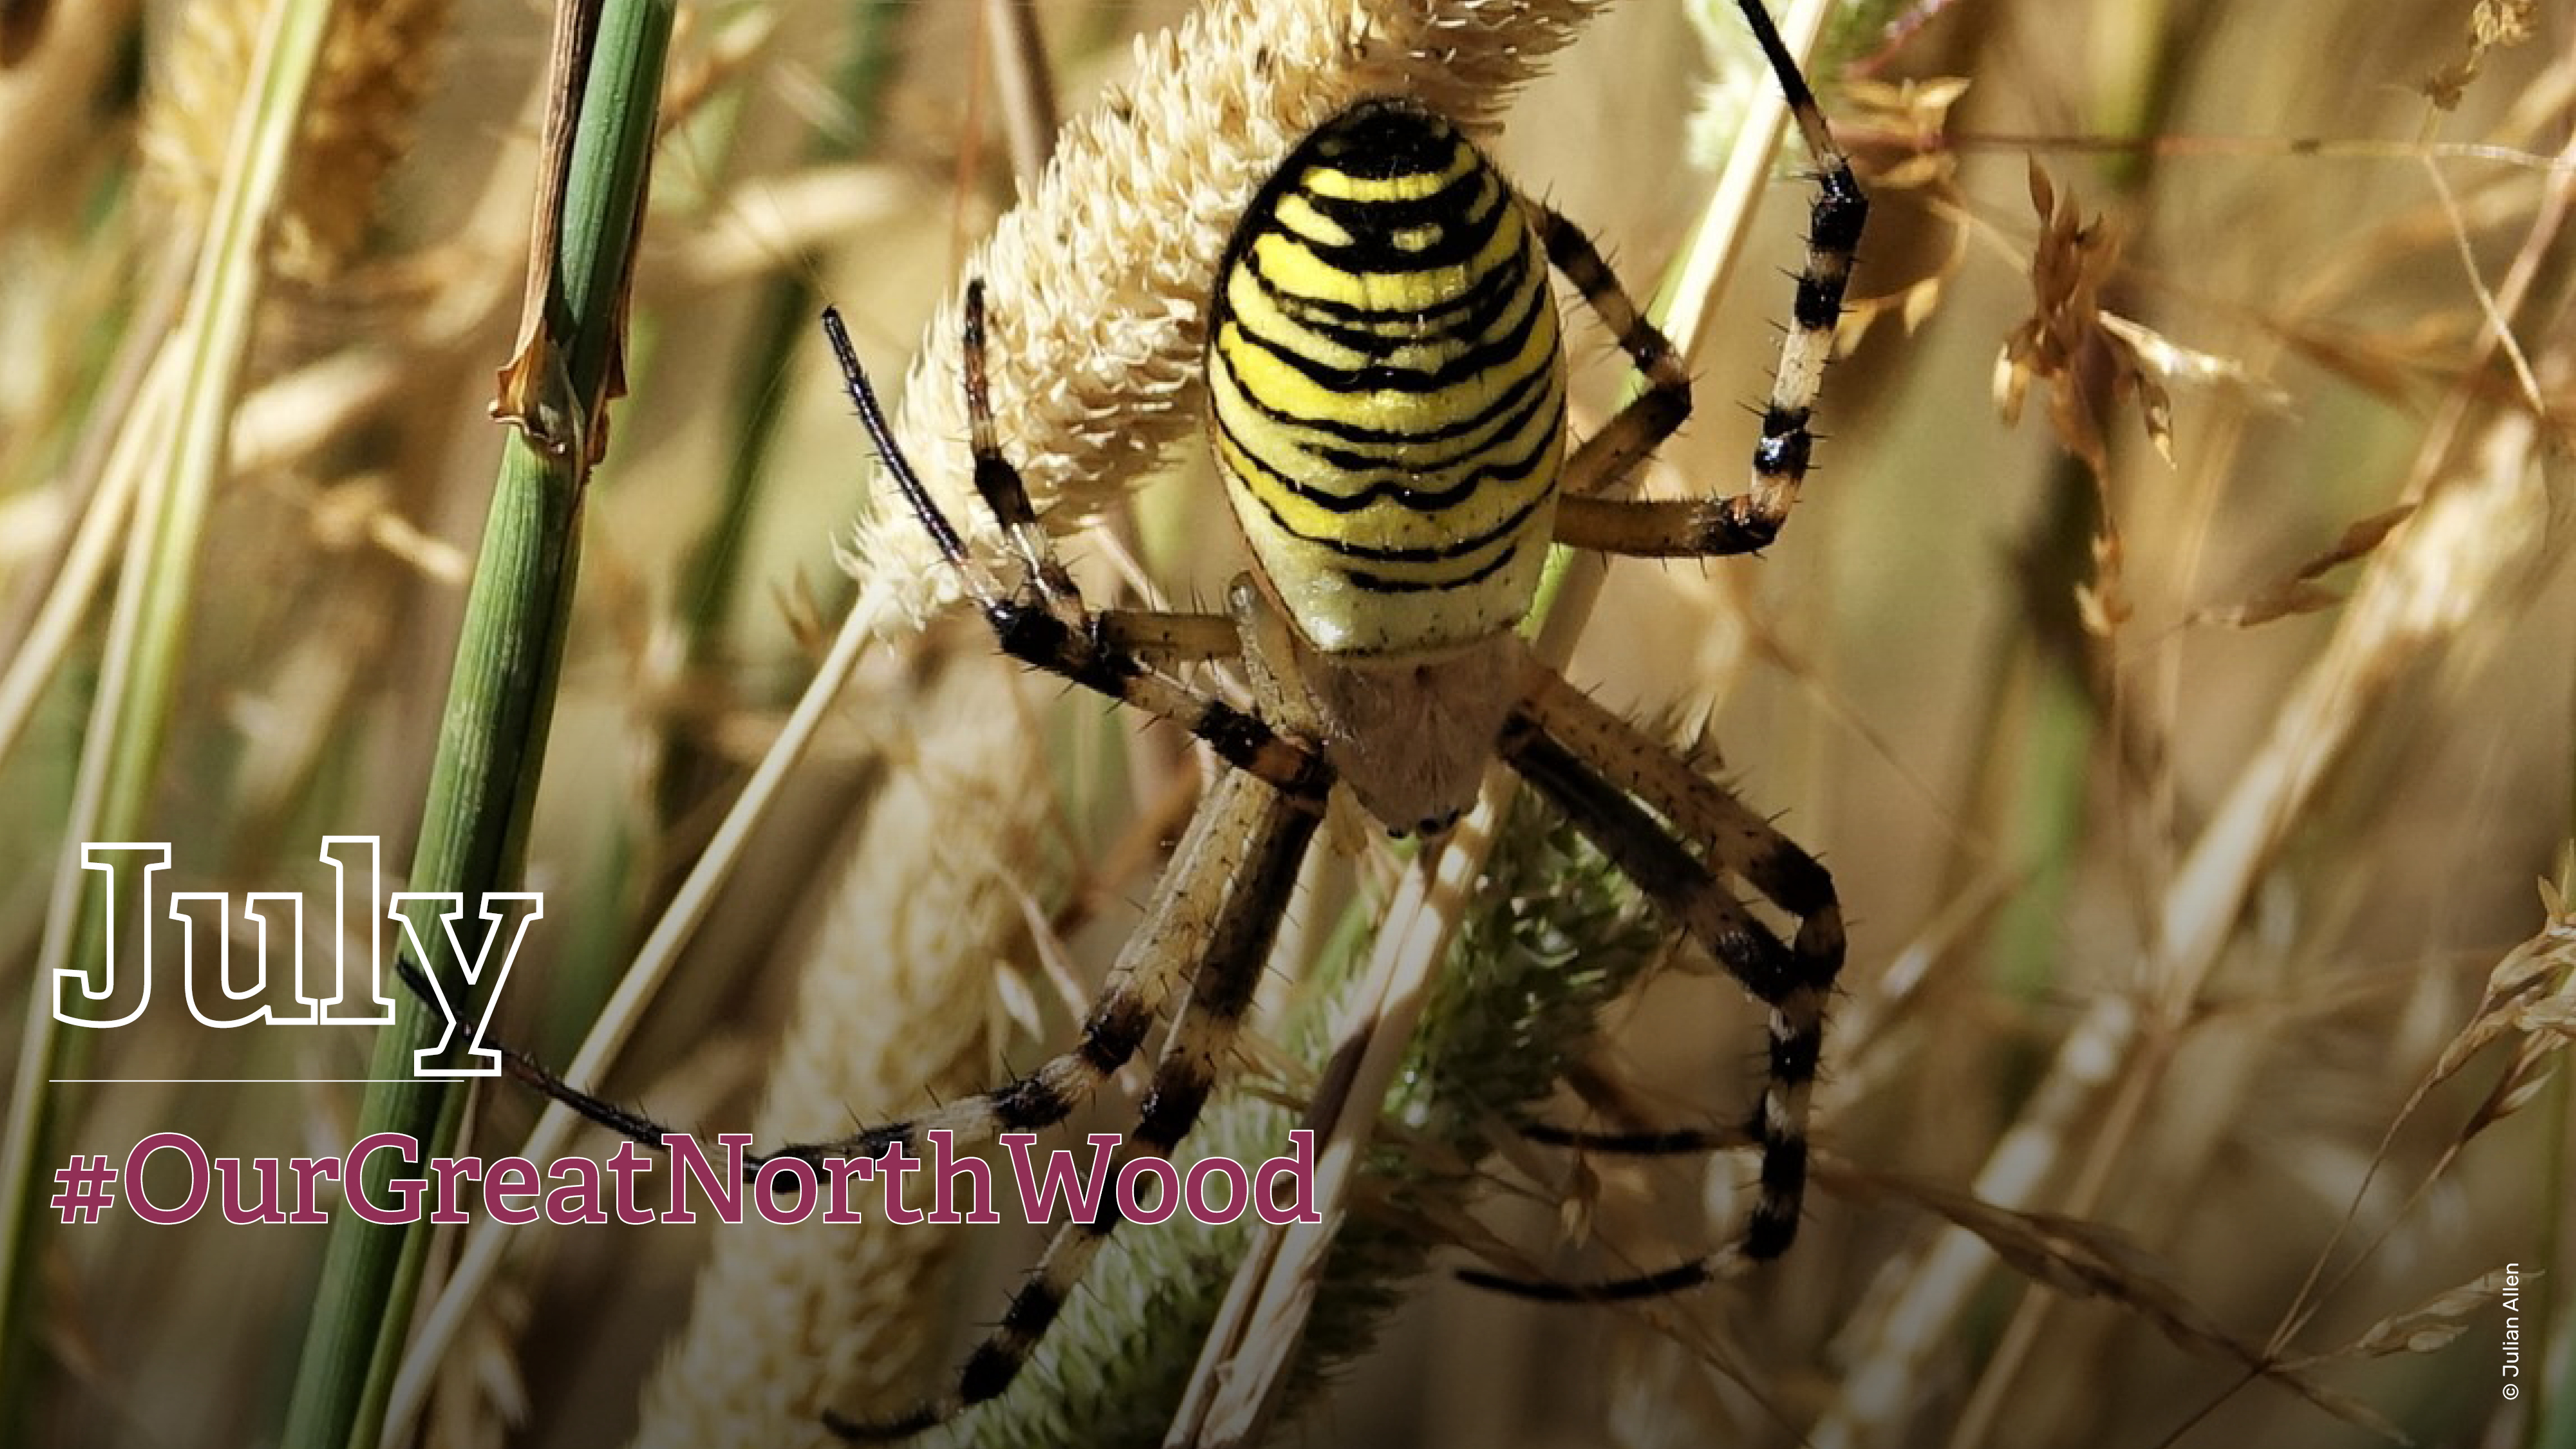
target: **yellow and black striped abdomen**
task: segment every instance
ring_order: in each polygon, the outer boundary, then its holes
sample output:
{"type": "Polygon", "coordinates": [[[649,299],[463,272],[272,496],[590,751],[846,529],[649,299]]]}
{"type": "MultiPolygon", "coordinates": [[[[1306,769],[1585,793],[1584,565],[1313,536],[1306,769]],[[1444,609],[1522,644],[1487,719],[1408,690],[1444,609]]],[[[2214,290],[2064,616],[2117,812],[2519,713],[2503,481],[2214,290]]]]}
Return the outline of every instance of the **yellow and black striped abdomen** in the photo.
{"type": "Polygon", "coordinates": [[[1308,643],[1325,654],[1386,656],[1438,652],[1512,629],[1529,607],[1545,557],[1565,443],[1564,369],[1544,250],[1507,182],[1451,124],[1408,102],[1372,99],[1339,114],[1293,151],[1239,225],[1215,284],[1208,361],[1215,443],[1234,509],[1266,581],[1308,643]]]}

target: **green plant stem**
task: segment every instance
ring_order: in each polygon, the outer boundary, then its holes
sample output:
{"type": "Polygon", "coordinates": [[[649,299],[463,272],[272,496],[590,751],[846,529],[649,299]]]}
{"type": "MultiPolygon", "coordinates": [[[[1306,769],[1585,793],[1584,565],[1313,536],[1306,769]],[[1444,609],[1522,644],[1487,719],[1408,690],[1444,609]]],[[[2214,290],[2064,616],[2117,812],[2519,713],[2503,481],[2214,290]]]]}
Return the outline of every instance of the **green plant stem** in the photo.
{"type": "MultiPolygon", "coordinates": [[[[536,354],[547,359],[548,397],[568,406],[564,436],[552,445],[515,430],[508,438],[472,583],[411,878],[414,891],[460,893],[466,900],[463,950],[475,951],[481,898],[516,881],[549,725],[577,567],[580,516],[604,379],[611,377],[674,9],[670,0],[601,0],[586,67],[556,80],[575,95],[554,255],[532,261],[551,270],[536,354]]],[[[283,1436],[288,1449],[365,1449],[384,1434],[382,1416],[427,1255],[428,1226],[369,1224],[344,1208],[334,1225],[283,1436]]],[[[465,1098],[451,1083],[414,1077],[414,1053],[436,1045],[442,1024],[405,991],[397,1024],[379,1034],[359,1134],[398,1133],[420,1144],[424,1157],[450,1150],[465,1098]]],[[[379,1202],[396,1167],[391,1154],[377,1153],[351,1191],[379,1202]]],[[[424,942],[439,938],[434,908],[414,907],[414,926],[424,942]]],[[[559,66],[581,48],[562,47],[559,66]]]]}
{"type": "MultiPolygon", "coordinates": [[[[2090,542],[2101,526],[2098,492],[2080,460],[2062,455],[2051,470],[2046,505],[2016,559],[2025,635],[2001,641],[1990,667],[1997,681],[1988,698],[2017,700],[2019,741],[2007,767],[1990,751],[1977,768],[2001,766],[2010,772],[2006,833],[2020,886],[1996,922],[1991,971],[1998,985],[2017,1000],[2034,1003],[2059,986],[2064,911],[2088,822],[2088,774],[2100,727],[2101,705],[2091,675],[2088,638],[2076,611],[2077,590],[2092,577],[2090,542]],[[2015,672],[2023,677],[2019,692],[2002,687],[2015,672]]],[[[2002,725],[2001,704],[1990,707],[1984,739],[2002,725]]]]}

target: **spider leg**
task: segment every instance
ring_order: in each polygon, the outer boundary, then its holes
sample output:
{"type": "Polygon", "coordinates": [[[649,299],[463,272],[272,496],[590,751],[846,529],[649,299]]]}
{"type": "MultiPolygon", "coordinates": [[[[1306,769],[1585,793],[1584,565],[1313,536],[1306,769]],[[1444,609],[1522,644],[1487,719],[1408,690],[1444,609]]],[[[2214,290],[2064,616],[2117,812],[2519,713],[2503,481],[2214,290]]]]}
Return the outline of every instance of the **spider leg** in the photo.
{"type": "MultiPolygon", "coordinates": [[[[1241,636],[1232,618],[1213,614],[1087,609],[1039,527],[1019,473],[997,451],[984,366],[984,313],[980,281],[969,286],[966,323],[967,388],[978,494],[995,513],[1028,573],[1029,586],[1019,595],[1007,591],[966,551],[961,537],[900,450],[838,313],[827,309],[823,321],[853,402],[899,489],[949,566],[955,568],[1008,654],[1179,725],[1208,743],[1219,757],[1320,813],[1332,773],[1318,755],[1280,736],[1256,717],[1158,672],[1147,661],[1176,664],[1234,657],[1241,652],[1241,636]]],[[[655,1148],[670,1134],[660,1123],[575,1087],[523,1052],[487,1040],[502,1053],[507,1075],[596,1124],[655,1148]]],[[[926,1118],[831,1143],[794,1145],[778,1152],[813,1160],[856,1152],[874,1156],[912,1129],[950,1124],[926,1118]]],[[[1083,1092],[1081,1073],[1053,1062],[1017,1087],[1032,1107],[1052,1084],[1083,1092]]],[[[1081,1049],[1106,1057],[1121,1039],[1126,1025],[1093,1012],[1081,1049]]],[[[1160,1009],[1171,988],[1149,980],[1135,983],[1147,1002],[1145,1021],[1160,1009]]],[[[426,981],[406,974],[407,985],[435,1006],[426,981]]],[[[1116,1071],[1136,1050],[1132,1040],[1102,1075],[1116,1071]]],[[[967,1121],[959,1139],[994,1131],[967,1121]]],[[[754,1171],[765,1156],[747,1157],[745,1171],[754,1171]]]]}
{"type": "Polygon", "coordinates": [[[997,451],[984,374],[981,281],[968,284],[965,349],[976,488],[1001,523],[1029,576],[1022,590],[1006,590],[971,554],[898,445],[837,312],[826,310],[823,322],[853,402],[898,489],[991,627],[1004,653],[1180,726],[1208,743],[1222,759],[1289,794],[1320,802],[1329,784],[1329,773],[1317,755],[1283,738],[1256,717],[1153,669],[1121,640],[1140,641],[1181,657],[1219,657],[1230,652],[1209,639],[1214,615],[1169,615],[1158,627],[1150,614],[1096,614],[1086,608],[1036,520],[1020,473],[997,451]]]}
{"type": "Polygon", "coordinates": [[[1808,1104],[1821,1053],[1825,1006],[1840,970],[1845,946],[1840,906],[1829,876],[1815,859],[1670,749],[1545,669],[1532,667],[1530,687],[1499,744],[1502,753],[1754,996],[1770,1008],[1767,1084],[1749,1130],[1761,1153],[1760,1188],[1741,1253],[1756,1261],[1779,1257],[1796,1235],[1806,1175],[1808,1104]],[[1740,877],[1799,923],[1787,942],[1753,915],[1722,881],[1720,871],[1740,877]],[[1682,843],[1685,839],[1705,845],[1707,864],[1682,843]],[[1645,805],[1673,825],[1669,831],[1645,805]]]}
{"type": "Polygon", "coordinates": [[[1596,501],[1589,497],[1625,477],[1686,420],[1693,409],[1689,375],[1680,357],[1665,335],[1644,317],[1586,233],[1544,203],[1523,199],[1553,267],[1569,281],[1646,379],[1647,386],[1579,446],[1565,469],[1557,532],[1562,542],[1566,507],[1596,501]]]}
{"type": "Polygon", "coordinates": [[[1543,1145],[1626,1155],[1680,1155],[1729,1150],[1754,1145],[1757,1140],[1745,1131],[1687,1128],[1626,1131],[1598,1131],[1566,1128],[1545,1123],[1530,1123],[1520,1128],[1522,1136],[1543,1145]]]}
{"type": "Polygon", "coordinates": [[[1245,649],[1237,621],[1229,615],[1188,612],[1114,609],[1096,612],[1094,632],[1110,649],[1126,652],[1160,667],[1220,661],[1239,657],[1245,649]]]}
{"type": "Polygon", "coordinates": [[[1285,811],[1308,819],[1308,832],[1321,813],[1241,772],[1228,771],[1194,814],[1136,929],[1120,952],[1082,1025],[1076,1046],[993,1092],[958,1099],[916,1117],[890,1122],[842,1139],[784,1147],[771,1155],[800,1157],[813,1162],[835,1157],[879,1157],[898,1142],[913,1156],[925,1155],[931,1131],[953,1132],[952,1150],[962,1151],[1010,1132],[1037,1131],[1063,1122],[1133,1058],[1151,1025],[1205,959],[1226,949],[1228,930],[1237,930],[1245,874],[1275,828],[1271,817],[1285,811]]]}
{"type": "MultiPolygon", "coordinates": [[[[661,1148],[671,1131],[648,1117],[576,1088],[536,1058],[486,1033],[481,1044],[501,1056],[503,1074],[551,1100],[562,1103],[587,1120],[646,1146],[661,1148]]],[[[406,951],[395,952],[395,974],[420,1003],[433,1011],[445,1011],[443,999],[424,974],[424,968],[406,951]]]]}
{"type": "MultiPolygon", "coordinates": [[[[1584,475],[1573,471],[1557,516],[1556,539],[1567,545],[1626,555],[1653,557],[1712,556],[1760,551],[1774,539],[1795,504],[1809,465],[1813,441],[1810,424],[1869,205],[1845,154],[1832,139],[1818,102],[1759,0],[1738,2],[1769,63],[1819,173],[1810,209],[1806,253],[1752,463],[1749,491],[1728,499],[1620,500],[1591,497],[1584,475]]],[[[1575,268],[1560,264],[1591,299],[1596,293],[1575,268]]],[[[1630,336],[1608,309],[1602,314],[1626,344],[1630,336]]],[[[1600,437],[1607,437],[1652,391],[1630,406],[1600,437]]],[[[1649,367],[1649,376],[1661,387],[1661,376],[1649,367]]],[[[1588,442],[1576,462],[1593,450],[1588,442]]]]}
{"type": "MultiPolygon", "coordinates": [[[[1151,1086],[1118,1158],[1169,1157],[1193,1127],[1251,1004],[1320,814],[1241,772],[1223,775],[1193,822],[1160,888],[1151,915],[1122,958],[1118,971],[1128,980],[1190,978],[1176,1021],[1157,1057],[1151,1086]]],[[[1108,1186],[1091,1220],[1060,1225],[1036,1269],[1015,1293],[999,1327],[969,1358],[952,1393],[890,1420],[863,1423],[826,1413],[826,1426],[847,1440],[882,1441],[918,1433],[1003,1392],[1020,1372],[1121,1219],[1115,1189],[1108,1186]]],[[[1150,1016],[1133,997],[1115,1008],[1121,977],[1114,976],[1094,1019],[1106,1013],[1133,1024],[1127,1052],[1150,1016]]],[[[1087,1026],[1084,1047],[1065,1059],[1096,1086],[1113,1069],[1094,1058],[1095,1040],[1087,1026]]]]}

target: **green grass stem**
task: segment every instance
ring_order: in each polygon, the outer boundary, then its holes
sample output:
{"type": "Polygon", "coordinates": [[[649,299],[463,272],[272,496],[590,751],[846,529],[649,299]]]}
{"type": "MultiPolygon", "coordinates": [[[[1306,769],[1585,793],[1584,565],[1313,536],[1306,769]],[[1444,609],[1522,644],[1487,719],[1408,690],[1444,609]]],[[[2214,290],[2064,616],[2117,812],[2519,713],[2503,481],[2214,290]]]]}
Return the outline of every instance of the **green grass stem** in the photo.
{"type": "MultiPolygon", "coordinates": [[[[551,268],[539,347],[560,361],[545,370],[568,407],[566,445],[550,445],[514,429],[508,438],[470,590],[410,883],[413,890],[462,893],[472,922],[482,896],[515,883],[552,711],[576,572],[589,443],[606,420],[590,413],[613,372],[674,10],[669,0],[609,0],[599,7],[585,69],[558,51],[558,83],[571,92],[570,155],[551,228],[557,251],[534,262],[551,268]]],[[[362,1449],[375,1443],[426,1258],[430,1227],[366,1223],[344,1208],[335,1221],[298,1372],[284,1442],[291,1449],[362,1449]]],[[[436,1044],[436,1015],[405,995],[400,1023],[379,1035],[358,1134],[403,1133],[432,1155],[449,1151],[465,1097],[449,1083],[413,1077],[413,1053],[436,1044]]],[[[348,1185],[378,1200],[395,1168],[388,1154],[377,1154],[364,1183],[348,1185]]],[[[422,910],[415,917],[423,939],[434,939],[439,924],[422,910]]]]}

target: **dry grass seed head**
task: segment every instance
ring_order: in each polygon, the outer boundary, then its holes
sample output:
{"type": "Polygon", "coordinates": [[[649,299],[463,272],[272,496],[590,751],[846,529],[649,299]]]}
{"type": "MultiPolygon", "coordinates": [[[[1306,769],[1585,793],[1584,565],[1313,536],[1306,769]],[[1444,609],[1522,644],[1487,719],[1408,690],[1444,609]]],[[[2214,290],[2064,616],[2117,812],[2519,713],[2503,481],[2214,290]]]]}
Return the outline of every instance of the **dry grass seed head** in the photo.
{"type": "Polygon", "coordinates": [[[2017,421],[2028,384],[2035,378],[2049,383],[2050,421],[2062,444],[2085,462],[2098,479],[2111,473],[2106,432],[2111,413],[2124,395],[2135,393],[2148,436],[2164,459],[2171,461],[2171,405],[2162,387],[2147,371],[2134,344],[2112,326],[2101,293],[2118,271],[2123,242],[2120,229],[2099,215],[2087,222],[2073,196],[2061,197],[2045,171],[2033,159],[2028,174],[2031,199],[2043,226],[2029,265],[2035,310],[2007,337],[1993,383],[1998,407],[2007,422],[2017,421]]]}
{"type": "MultiPolygon", "coordinates": [[[[364,249],[386,178],[409,149],[418,108],[429,90],[440,45],[452,17],[453,0],[387,0],[335,8],[295,149],[293,167],[268,259],[283,275],[307,282],[326,281],[364,249]]],[[[201,227],[218,188],[235,119],[242,104],[264,7],[219,1],[183,6],[155,73],[138,142],[147,186],[182,220],[186,235],[201,227]]]]}
{"type": "Polygon", "coordinates": [[[2533,36],[2538,7],[2535,0],[2477,0],[2467,26],[2466,49],[2461,58],[2425,78],[2418,87],[2432,104],[2445,111],[2457,109],[2468,86],[2478,77],[2491,50],[2519,45],[2533,36]]]}
{"type": "MultiPolygon", "coordinates": [[[[1016,672],[971,647],[907,711],[918,722],[919,759],[899,761],[841,849],[835,878],[809,931],[790,1024],[751,1130],[760,1144],[828,1139],[932,1097],[961,1095],[989,1085],[991,964],[1012,954],[1020,933],[1019,892],[1035,873],[1049,786],[1015,700],[1016,672]]],[[[960,1236],[958,1228],[890,1225],[861,1187],[865,1223],[830,1227],[745,1223],[724,1229],[698,1279],[690,1323],[645,1385],[638,1445],[827,1443],[822,1408],[886,1413],[903,1407],[946,1367],[922,1321],[960,1236]]]]}

